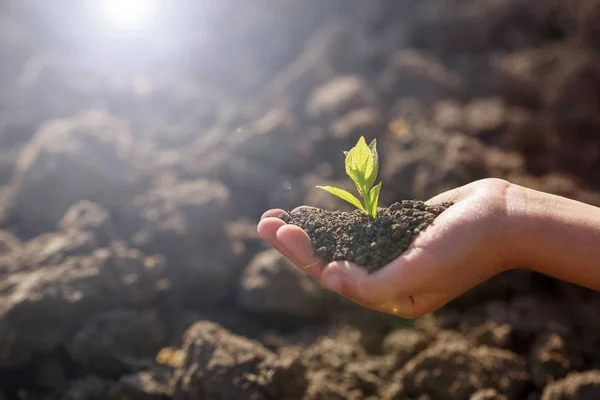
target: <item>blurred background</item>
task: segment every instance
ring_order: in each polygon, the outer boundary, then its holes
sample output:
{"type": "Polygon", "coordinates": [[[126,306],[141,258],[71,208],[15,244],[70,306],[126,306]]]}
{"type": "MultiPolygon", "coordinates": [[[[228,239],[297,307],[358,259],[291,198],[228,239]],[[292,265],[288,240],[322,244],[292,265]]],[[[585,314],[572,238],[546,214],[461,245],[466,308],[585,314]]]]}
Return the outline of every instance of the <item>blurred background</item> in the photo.
{"type": "Polygon", "coordinates": [[[409,322],[359,308],[327,292],[258,239],[255,226],[264,210],[302,205],[348,210],[342,201],[313,187],[321,184],[348,188],[342,154],[362,135],[379,140],[383,206],[404,199],[424,199],[484,177],[496,177],[600,206],[600,0],[175,0],[0,0],[0,399],[420,399],[580,399],[578,391],[593,387],[600,391],[600,297],[592,292],[525,271],[513,271],[492,279],[436,313],[409,322]]]}

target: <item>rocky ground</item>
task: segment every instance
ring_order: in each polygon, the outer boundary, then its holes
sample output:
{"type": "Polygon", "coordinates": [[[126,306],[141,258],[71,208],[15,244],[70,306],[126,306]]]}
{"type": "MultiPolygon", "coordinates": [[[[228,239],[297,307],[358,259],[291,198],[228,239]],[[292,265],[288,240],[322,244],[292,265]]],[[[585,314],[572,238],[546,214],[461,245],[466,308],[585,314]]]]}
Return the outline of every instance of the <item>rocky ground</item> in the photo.
{"type": "Polygon", "coordinates": [[[350,148],[361,135],[379,140],[383,206],[405,199],[423,199],[483,177],[498,177],[600,206],[600,0],[399,0],[221,1],[210,7],[190,3],[165,13],[173,24],[159,35],[163,41],[92,40],[93,27],[72,1],[0,1],[0,399],[56,400],[131,399],[452,399],[600,399],[600,294],[524,271],[512,271],[494,278],[435,313],[409,323],[357,307],[324,290],[256,238],[255,223],[266,208],[291,209],[300,204],[347,210],[342,201],[313,187],[317,184],[348,188],[341,151],[350,148]]]}

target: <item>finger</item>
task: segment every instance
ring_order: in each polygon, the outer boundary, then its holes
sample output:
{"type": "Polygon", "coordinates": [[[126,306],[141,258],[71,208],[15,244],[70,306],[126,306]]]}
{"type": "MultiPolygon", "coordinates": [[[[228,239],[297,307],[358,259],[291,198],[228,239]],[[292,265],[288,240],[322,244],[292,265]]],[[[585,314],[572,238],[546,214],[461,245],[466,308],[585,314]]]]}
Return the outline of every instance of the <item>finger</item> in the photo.
{"type": "Polygon", "coordinates": [[[407,319],[412,319],[419,315],[415,314],[414,302],[410,298],[406,298],[406,299],[380,305],[371,305],[362,303],[352,300],[355,303],[363,307],[388,314],[407,319]]]}
{"type": "Polygon", "coordinates": [[[393,283],[389,285],[385,278],[379,279],[372,279],[373,274],[369,274],[364,268],[348,262],[338,262],[336,263],[331,263],[324,268],[322,275],[322,281],[325,287],[346,297],[361,306],[400,317],[404,318],[411,319],[423,314],[421,305],[415,301],[416,296],[404,293],[398,290],[398,285],[393,283]]]}
{"type": "Polygon", "coordinates": [[[430,199],[424,202],[428,205],[434,205],[449,202],[455,203],[458,200],[464,195],[463,188],[457,188],[437,195],[430,199]]]}
{"type": "Polygon", "coordinates": [[[478,180],[457,188],[441,193],[426,201],[425,203],[429,205],[433,205],[445,202],[451,202],[456,203],[474,193],[477,189],[481,187],[482,180],[478,180]]]}
{"type": "Polygon", "coordinates": [[[394,293],[383,292],[379,286],[373,284],[366,269],[355,264],[345,261],[332,262],[324,268],[321,278],[322,283],[326,288],[343,295],[358,303],[372,307],[389,303],[394,300],[394,293]]]}
{"type": "Polygon", "coordinates": [[[426,201],[425,203],[429,205],[433,205],[448,202],[456,203],[460,200],[465,198],[474,191],[474,183],[471,183],[442,193],[441,193],[426,201]]]}
{"type": "Polygon", "coordinates": [[[299,261],[295,259],[292,253],[286,248],[284,244],[280,242],[277,238],[277,231],[281,228],[287,224],[278,218],[274,217],[267,217],[260,221],[257,227],[257,232],[260,237],[268,242],[277,250],[282,254],[292,261],[294,264],[298,265],[299,261]]]}
{"type": "Polygon", "coordinates": [[[425,252],[419,248],[412,247],[387,265],[374,272],[370,273],[364,268],[353,263],[345,261],[334,262],[328,265],[323,272],[322,279],[324,285],[352,299],[371,305],[380,305],[393,302],[397,299],[407,298],[423,290],[418,285],[418,271],[425,261],[425,252]]]}
{"type": "Polygon", "coordinates": [[[315,208],[310,206],[304,205],[296,207],[292,211],[292,213],[295,212],[299,211],[303,209],[310,210],[308,209],[312,209],[315,208]]]}
{"type": "Polygon", "coordinates": [[[399,317],[406,319],[413,319],[419,316],[416,310],[415,305],[414,297],[410,296],[405,298],[397,300],[394,302],[386,304],[381,306],[377,306],[376,310],[390,314],[399,317]]]}
{"type": "Polygon", "coordinates": [[[261,220],[271,217],[277,218],[283,214],[287,213],[286,212],[285,210],[281,209],[272,209],[267,211],[261,216],[261,220]]]}
{"type": "Polygon", "coordinates": [[[288,224],[278,229],[276,233],[276,237],[279,242],[283,244],[297,262],[296,265],[314,277],[320,280],[322,271],[326,264],[323,259],[315,254],[310,238],[305,231],[296,225],[288,224]]]}

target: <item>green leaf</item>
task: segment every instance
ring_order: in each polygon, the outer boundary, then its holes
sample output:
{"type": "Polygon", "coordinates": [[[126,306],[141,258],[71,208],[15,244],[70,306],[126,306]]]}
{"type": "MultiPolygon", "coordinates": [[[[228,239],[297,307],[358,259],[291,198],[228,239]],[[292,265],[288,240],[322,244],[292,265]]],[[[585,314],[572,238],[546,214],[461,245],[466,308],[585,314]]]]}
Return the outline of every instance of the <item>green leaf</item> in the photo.
{"type": "Polygon", "coordinates": [[[369,144],[369,148],[373,151],[376,147],[376,139],[373,139],[371,143],[369,144]]]}
{"type": "Polygon", "coordinates": [[[337,196],[350,203],[366,213],[365,209],[361,203],[354,195],[347,191],[342,189],[337,188],[330,186],[318,186],[316,187],[327,191],[337,196]]]}
{"type": "Polygon", "coordinates": [[[371,143],[370,142],[369,147],[372,153],[373,160],[375,164],[378,164],[377,142],[374,138],[371,143]]]}
{"type": "Polygon", "coordinates": [[[371,189],[369,193],[370,205],[371,210],[368,210],[369,214],[374,218],[378,217],[377,216],[377,209],[380,191],[382,184],[382,182],[381,182],[375,186],[371,189]]]}
{"type": "MultiPolygon", "coordinates": [[[[374,171],[372,152],[366,143],[364,137],[361,137],[356,146],[351,149],[346,157],[346,163],[345,161],[346,172],[354,182],[359,190],[360,191],[367,186],[367,177],[371,177],[374,171]]],[[[367,192],[370,188],[366,188],[367,192]]]]}
{"type": "Polygon", "coordinates": [[[371,188],[375,182],[378,174],[378,155],[376,147],[376,139],[372,139],[374,140],[369,144],[369,148],[371,152],[373,163],[373,169],[371,174],[367,176],[366,177],[366,190],[372,189],[371,188]]]}

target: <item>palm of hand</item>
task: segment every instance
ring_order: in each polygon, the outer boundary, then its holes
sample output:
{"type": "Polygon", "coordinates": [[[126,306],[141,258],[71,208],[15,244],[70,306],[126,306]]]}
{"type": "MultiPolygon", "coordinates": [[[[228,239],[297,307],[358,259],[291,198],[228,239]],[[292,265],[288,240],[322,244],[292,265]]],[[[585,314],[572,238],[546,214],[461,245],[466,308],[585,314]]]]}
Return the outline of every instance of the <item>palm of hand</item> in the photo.
{"type": "Polygon", "coordinates": [[[370,274],[362,268],[347,262],[326,263],[314,254],[310,239],[302,229],[294,225],[288,225],[276,217],[281,214],[282,210],[271,210],[264,214],[258,226],[258,234],[306,272],[322,282],[324,286],[366,307],[408,318],[414,318],[439,308],[449,301],[502,270],[502,247],[504,207],[504,193],[509,183],[495,179],[485,179],[442,194],[430,200],[431,205],[449,200],[456,203],[442,213],[431,225],[417,236],[407,251],[382,269],[370,274]]]}

